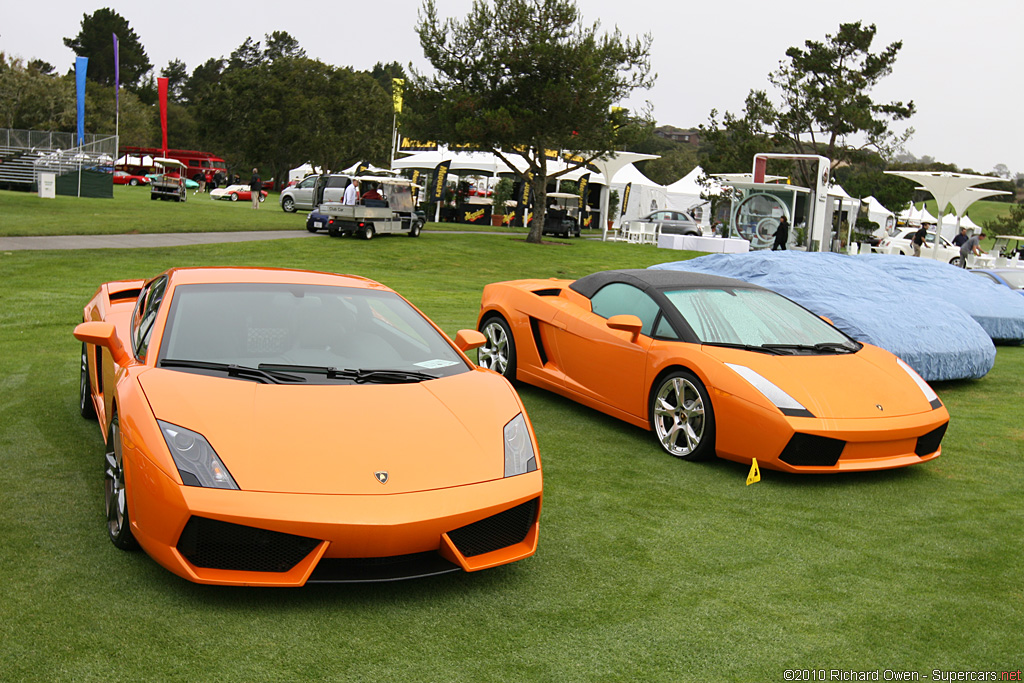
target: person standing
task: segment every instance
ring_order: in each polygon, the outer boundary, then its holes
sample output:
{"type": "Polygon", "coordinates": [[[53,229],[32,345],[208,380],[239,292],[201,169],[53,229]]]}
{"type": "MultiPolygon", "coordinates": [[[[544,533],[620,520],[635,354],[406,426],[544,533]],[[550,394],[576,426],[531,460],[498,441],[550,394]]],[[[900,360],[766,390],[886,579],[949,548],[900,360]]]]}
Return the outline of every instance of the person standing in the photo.
{"type": "Polygon", "coordinates": [[[928,232],[926,224],[922,224],[919,230],[914,235],[912,239],[913,252],[913,256],[920,257],[922,248],[925,242],[928,232]]]}
{"type": "Polygon", "coordinates": [[[771,251],[780,250],[785,250],[787,249],[786,245],[788,241],[789,227],[788,220],[784,214],[780,219],[775,234],[775,240],[771,251]]]}
{"type": "Polygon", "coordinates": [[[256,168],[253,168],[252,176],[249,184],[252,200],[252,209],[259,209],[259,200],[261,196],[262,186],[262,182],[260,177],[256,168]]]}
{"type": "Polygon", "coordinates": [[[962,247],[964,243],[968,240],[965,227],[961,227],[958,235],[953,238],[952,242],[954,246],[958,247],[962,247]]]}
{"type": "Polygon", "coordinates": [[[343,205],[355,205],[358,203],[359,195],[359,181],[353,178],[346,188],[343,199],[343,205]]]}
{"type": "Polygon", "coordinates": [[[973,254],[979,257],[983,253],[980,247],[980,240],[985,237],[984,231],[977,234],[971,237],[960,247],[960,268],[967,268],[968,255],[973,254]]]}

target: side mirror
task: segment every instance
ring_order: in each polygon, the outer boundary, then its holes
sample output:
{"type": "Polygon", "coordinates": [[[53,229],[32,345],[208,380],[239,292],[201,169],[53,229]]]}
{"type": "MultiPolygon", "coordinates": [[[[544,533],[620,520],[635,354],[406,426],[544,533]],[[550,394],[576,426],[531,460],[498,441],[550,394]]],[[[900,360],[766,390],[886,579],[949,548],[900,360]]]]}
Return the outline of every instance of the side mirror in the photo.
{"type": "Polygon", "coordinates": [[[478,348],[485,344],[487,340],[483,333],[476,330],[468,329],[463,329],[458,332],[454,341],[458,349],[464,353],[470,350],[478,348]]]}
{"type": "Polygon", "coordinates": [[[129,363],[130,359],[117,335],[113,323],[95,321],[82,323],[76,326],[73,333],[76,339],[86,343],[100,346],[109,350],[115,363],[121,366],[125,366],[129,363]]]}
{"type": "Polygon", "coordinates": [[[640,319],[636,315],[623,314],[613,316],[607,320],[607,326],[612,329],[627,332],[631,334],[631,341],[636,342],[638,338],[643,325],[640,319]]]}
{"type": "Polygon", "coordinates": [[[834,326],[834,324],[832,320],[828,317],[824,315],[820,315],[819,317],[830,325],[834,326]]]}

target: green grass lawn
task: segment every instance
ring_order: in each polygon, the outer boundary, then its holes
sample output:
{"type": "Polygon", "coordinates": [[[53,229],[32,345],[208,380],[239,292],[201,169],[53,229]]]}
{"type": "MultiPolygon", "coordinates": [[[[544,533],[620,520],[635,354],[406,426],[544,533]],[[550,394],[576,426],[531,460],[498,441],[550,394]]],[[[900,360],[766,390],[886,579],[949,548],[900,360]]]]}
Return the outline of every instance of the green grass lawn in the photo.
{"type": "MultiPolygon", "coordinates": [[[[983,200],[976,202],[969,207],[968,214],[972,221],[983,227],[988,222],[1008,213],[1012,205],[1005,202],[1000,202],[983,200]]],[[[934,199],[925,201],[924,205],[932,216],[936,216],[936,203],[934,199]]]]}
{"type": "MultiPolygon", "coordinates": [[[[364,241],[321,238],[159,249],[0,253],[0,578],[0,680],[19,681],[784,681],[786,669],[953,671],[1017,671],[1024,651],[1024,576],[1021,565],[1024,429],[1021,419],[1024,347],[999,347],[994,370],[982,380],[935,385],[952,416],[941,459],[904,470],[843,476],[796,476],[764,471],[761,483],[745,487],[746,467],[726,462],[688,463],[665,456],[650,434],[546,392],[523,386],[520,390],[537,432],[546,477],[539,553],[529,560],[483,572],[368,586],[315,586],[293,590],[229,589],[188,584],[141,554],[117,551],[106,538],[102,509],[101,438],[96,424],[78,417],[78,345],[70,334],[87,300],[103,280],[151,276],[170,266],[221,265],[297,267],[371,276],[397,289],[449,332],[475,325],[481,287],[490,281],[528,277],[576,277],[608,267],[643,267],[669,259],[654,247],[572,240],[536,247],[521,237],[425,234],[417,240],[393,238],[364,241]]],[[[153,204],[162,213],[198,206],[212,215],[251,214],[250,208],[190,200],[186,206],[153,204]]],[[[309,406],[331,421],[331,406],[309,406]]],[[[258,215],[298,220],[275,209],[258,215]]]]}

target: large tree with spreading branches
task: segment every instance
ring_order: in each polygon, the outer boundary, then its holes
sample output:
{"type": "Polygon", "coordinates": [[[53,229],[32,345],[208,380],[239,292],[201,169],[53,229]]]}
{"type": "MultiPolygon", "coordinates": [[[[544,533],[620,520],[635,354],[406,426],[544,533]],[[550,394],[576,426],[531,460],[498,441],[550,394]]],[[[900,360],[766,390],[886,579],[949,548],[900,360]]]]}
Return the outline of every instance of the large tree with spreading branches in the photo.
{"type": "Polygon", "coordinates": [[[493,152],[514,169],[513,157],[520,157],[526,165],[519,177],[529,180],[536,209],[527,241],[541,242],[547,181],[620,148],[637,130],[650,122],[644,117],[631,117],[613,106],[638,89],[651,87],[653,80],[649,60],[651,37],[625,38],[617,29],[605,34],[598,23],[586,26],[576,5],[570,0],[476,0],[464,20],[440,19],[434,0],[426,0],[421,10],[417,30],[424,53],[434,70],[432,77],[413,72],[406,85],[401,123],[403,133],[419,139],[466,145],[493,152]],[[549,172],[549,154],[552,150],[574,160],[565,170],[549,172]]]}

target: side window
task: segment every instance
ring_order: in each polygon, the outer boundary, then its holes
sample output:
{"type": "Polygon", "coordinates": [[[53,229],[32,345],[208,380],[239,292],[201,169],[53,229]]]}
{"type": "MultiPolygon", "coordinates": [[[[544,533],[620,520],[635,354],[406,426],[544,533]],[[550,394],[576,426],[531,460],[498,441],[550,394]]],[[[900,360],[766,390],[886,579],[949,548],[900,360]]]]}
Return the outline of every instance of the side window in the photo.
{"type": "Polygon", "coordinates": [[[304,188],[312,188],[318,178],[314,175],[306,178],[300,182],[299,187],[304,188]]]}
{"type": "Polygon", "coordinates": [[[658,319],[654,336],[659,338],[666,339],[678,340],[679,337],[668,321],[666,317],[662,315],[658,319]]]}
{"type": "Polygon", "coordinates": [[[642,334],[652,337],[652,331],[659,312],[659,307],[647,294],[635,287],[622,283],[612,283],[604,287],[594,295],[591,301],[593,313],[607,319],[615,315],[628,314],[637,316],[643,323],[642,334]]]}
{"type": "Polygon", "coordinates": [[[132,321],[132,343],[135,356],[141,360],[146,354],[153,328],[166,287],[167,277],[162,277],[152,283],[141,292],[132,321]]]}

